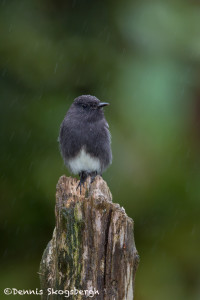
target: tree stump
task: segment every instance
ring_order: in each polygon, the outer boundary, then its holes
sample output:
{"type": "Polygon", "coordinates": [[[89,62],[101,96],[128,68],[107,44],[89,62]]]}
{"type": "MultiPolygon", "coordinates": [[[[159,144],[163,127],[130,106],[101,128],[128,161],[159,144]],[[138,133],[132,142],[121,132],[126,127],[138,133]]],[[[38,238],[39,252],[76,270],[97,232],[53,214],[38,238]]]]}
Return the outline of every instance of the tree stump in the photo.
{"type": "Polygon", "coordinates": [[[77,189],[78,181],[76,178],[61,176],[57,185],[55,214],[56,218],[56,225],[54,230],[52,239],[48,244],[43,254],[40,266],[40,275],[41,287],[43,290],[42,300],[63,299],[70,297],[70,299],[86,299],[90,297],[101,300],[132,300],[134,291],[134,280],[139,260],[133,236],[133,220],[126,215],[124,208],[120,208],[119,204],[112,203],[112,196],[106,182],[98,175],[94,182],[90,184],[90,178],[88,178],[80,195],[80,189],[77,189]]]}

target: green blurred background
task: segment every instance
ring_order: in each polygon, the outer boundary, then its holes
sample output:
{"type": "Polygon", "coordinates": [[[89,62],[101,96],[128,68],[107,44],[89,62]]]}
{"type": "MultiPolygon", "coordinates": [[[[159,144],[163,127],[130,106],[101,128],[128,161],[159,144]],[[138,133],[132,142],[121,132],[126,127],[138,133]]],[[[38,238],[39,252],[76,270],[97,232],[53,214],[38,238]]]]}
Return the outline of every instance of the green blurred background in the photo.
{"type": "MultiPolygon", "coordinates": [[[[7,287],[20,289],[39,288],[38,269],[40,260],[47,243],[51,239],[54,223],[55,188],[60,175],[69,174],[65,168],[59,152],[57,140],[60,124],[73,99],[82,94],[91,94],[112,104],[105,111],[112,135],[113,163],[104,176],[113,194],[113,200],[125,208],[128,215],[134,219],[136,244],[141,260],[136,278],[135,300],[195,300],[200,299],[200,89],[200,6],[199,1],[169,0],[137,0],[133,1],[77,0],[32,0],[12,1],[0,0],[0,106],[1,140],[0,156],[1,166],[1,262],[1,299],[21,299],[20,296],[4,296],[3,289],[7,287]]],[[[23,299],[33,299],[37,296],[24,296],[23,299]]]]}

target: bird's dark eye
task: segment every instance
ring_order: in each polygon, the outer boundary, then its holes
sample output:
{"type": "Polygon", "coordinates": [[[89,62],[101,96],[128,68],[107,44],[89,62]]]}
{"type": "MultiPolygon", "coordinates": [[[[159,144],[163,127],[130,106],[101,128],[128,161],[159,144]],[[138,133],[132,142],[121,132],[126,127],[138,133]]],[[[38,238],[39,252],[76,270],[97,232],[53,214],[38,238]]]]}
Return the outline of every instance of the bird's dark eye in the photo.
{"type": "Polygon", "coordinates": [[[87,105],[86,104],[82,104],[82,106],[85,110],[87,107],[87,105]]]}

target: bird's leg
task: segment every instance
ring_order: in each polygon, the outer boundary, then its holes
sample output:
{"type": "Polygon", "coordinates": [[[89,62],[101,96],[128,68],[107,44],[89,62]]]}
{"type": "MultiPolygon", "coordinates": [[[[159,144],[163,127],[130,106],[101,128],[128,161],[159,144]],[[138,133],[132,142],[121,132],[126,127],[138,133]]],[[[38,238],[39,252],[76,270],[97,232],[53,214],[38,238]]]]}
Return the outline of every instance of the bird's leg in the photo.
{"type": "Polygon", "coordinates": [[[93,183],[95,179],[95,178],[97,175],[97,171],[92,172],[90,173],[91,179],[91,183],[93,183]]]}
{"type": "Polygon", "coordinates": [[[88,176],[88,173],[85,171],[83,171],[79,173],[80,179],[79,183],[77,187],[77,190],[80,186],[80,195],[81,193],[82,186],[84,186],[84,184],[88,176]]]}

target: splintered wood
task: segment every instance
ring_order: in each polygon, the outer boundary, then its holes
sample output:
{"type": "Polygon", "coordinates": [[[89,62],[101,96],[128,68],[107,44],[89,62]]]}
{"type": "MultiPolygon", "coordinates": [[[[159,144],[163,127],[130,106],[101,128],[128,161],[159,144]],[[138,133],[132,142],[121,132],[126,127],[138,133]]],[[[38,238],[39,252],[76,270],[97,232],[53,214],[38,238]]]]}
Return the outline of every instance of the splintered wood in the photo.
{"type": "Polygon", "coordinates": [[[56,215],[56,226],[54,230],[52,239],[47,246],[43,254],[40,266],[40,275],[41,287],[43,291],[42,300],[63,299],[85,299],[90,298],[102,300],[132,300],[134,292],[134,280],[139,260],[134,240],[133,231],[133,220],[127,216],[124,209],[112,202],[112,196],[106,182],[98,175],[94,182],[90,184],[90,178],[88,178],[80,195],[80,189],[77,190],[78,180],[70,177],[62,176],[59,180],[57,185],[55,215],[56,215]]]}

